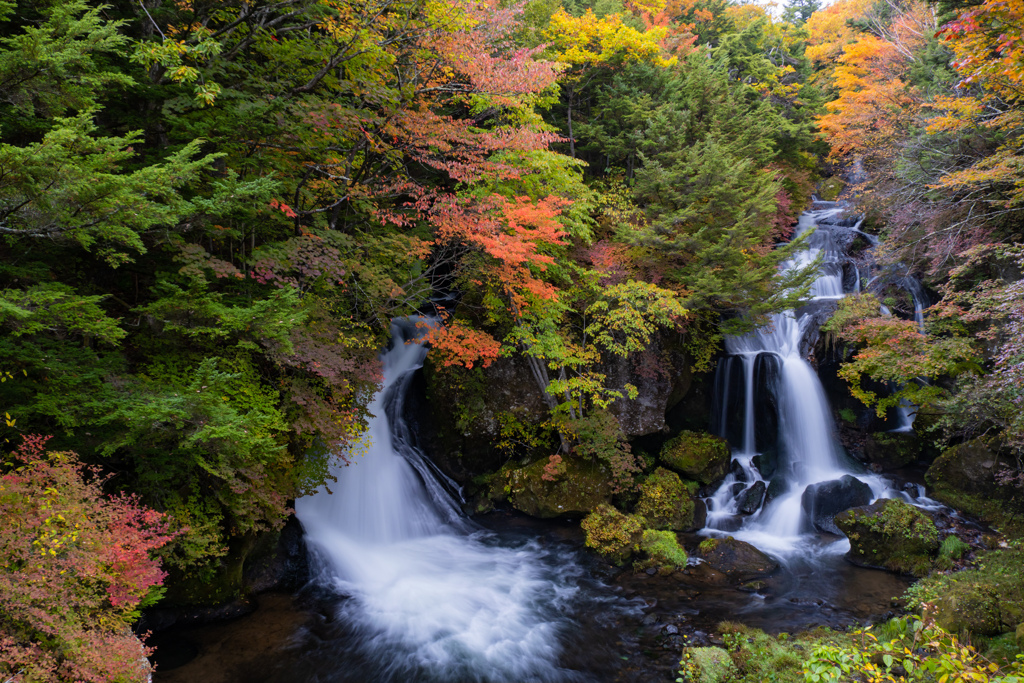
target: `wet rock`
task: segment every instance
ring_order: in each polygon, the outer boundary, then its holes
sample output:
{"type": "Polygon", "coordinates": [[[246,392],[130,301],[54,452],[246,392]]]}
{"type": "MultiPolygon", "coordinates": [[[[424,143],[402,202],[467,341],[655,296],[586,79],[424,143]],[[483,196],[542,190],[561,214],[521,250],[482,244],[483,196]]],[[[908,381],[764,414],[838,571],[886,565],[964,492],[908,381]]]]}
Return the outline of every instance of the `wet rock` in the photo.
{"type": "Polygon", "coordinates": [[[687,582],[695,584],[699,586],[719,586],[728,584],[730,580],[729,576],[713,567],[708,562],[704,562],[688,568],[684,573],[687,577],[687,582]]]}
{"type": "Polygon", "coordinates": [[[662,449],[660,459],[665,466],[688,478],[696,480],[703,484],[709,484],[723,478],[727,472],[731,461],[730,448],[725,440],[707,433],[684,431],[666,443],[662,449]]]}
{"type": "Polygon", "coordinates": [[[498,496],[507,491],[509,500],[515,508],[531,516],[542,518],[551,518],[567,515],[585,514],[594,510],[601,504],[610,500],[612,493],[608,476],[597,462],[575,458],[567,458],[563,461],[565,470],[554,482],[543,479],[548,459],[543,459],[522,468],[507,470],[497,473],[492,482],[492,496],[498,496]]]}
{"type": "Polygon", "coordinates": [[[708,507],[704,500],[698,498],[693,501],[694,504],[692,529],[701,529],[706,526],[707,520],[708,507]]]}
{"type": "Polygon", "coordinates": [[[679,631],[678,627],[672,624],[668,624],[664,629],[664,632],[669,635],[678,635],[679,631]]]}
{"type": "Polygon", "coordinates": [[[700,544],[699,551],[705,562],[716,570],[735,580],[747,581],[768,576],[779,568],[779,564],[769,556],[762,552],[752,545],[731,537],[719,539],[707,539],[700,544]]]}
{"type": "Polygon", "coordinates": [[[784,478],[779,476],[770,480],[766,490],[766,501],[774,500],[784,494],[788,489],[788,484],[784,478]]]}
{"type": "Polygon", "coordinates": [[[766,491],[766,484],[762,481],[757,481],[745,491],[744,491],[739,500],[738,510],[742,513],[747,515],[755,513],[760,507],[766,491]]]}
{"type": "Polygon", "coordinates": [[[733,484],[731,489],[733,498],[742,493],[746,487],[746,483],[738,482],[733,484]]]}
{"type": "Polygon", "coordinates": [[[746,483],[748,480],[748,476],[746,472],[737,460],[733,460],[730,469],[730,473],[740,482],[746,483]]]}
{"type": "Polygon", "coordinates": [[[763,581],[757,580],[742,584],[739,588],[741,591],[754,593],[759,592],[765,589],[768,585],[763,581]]]}
{"type": "Polygon", "coordinates": [[[912,431],[906,432],[877,432],[868,435],[864,443],[864,455],[869,463],[878,465],[883,471],[902,468],[917,461],[922,449],[921,439],[912,431]]]}
{"type": "Polygon", "coordinates": [[[694,503],[691,490],[687,488],[677,474],[666,469],[659,467],[640,484],[640,497],[635,509],[636,513],[643,516],[647,521],[648,528],[683,531],[694,528],[694,503]]]}
{"type": "Polygon", "coordinates": [[[688,638],[692,646],[703,647],[710,645],[710,640],[708,635],[705,631],[696,630],[688,638]]]}
{"type": "Polygon", "coordinates": [[[801,499],[802,509],[817,530],[838,535],[842,533],[834,520],[837,514],[848,509],[869,504],[873,496],[870,486],[850,475],[845,475],[841,479],[812,484],[805,489],[801,499]]]}
{"type": "Polygon", "coordinates": [[[851,548],[847,556],[854,563],[917,576],[925,576],[931,569],[933,556],[939,548],[938,532],[932,520],[917,508],[897,499],[883,499],[867,506],[857,507],[838,514],[835,518],[835,523],[850,540],[851,548]]]}
{"type": "Polygon", "coordinates": [[[752,458],[752,463],[761,475],[763,479],[770,480],[775,474],[778,468],[778,455],[777,450],[773,448],[768,448],[762,453],[757,455],[752,458]]]}
{"type": "Polygon", "coordinates": [[[644,616],[641,623],[645,626],[651,626],[659,622],[659,615],[652,613],[644,616]]]}

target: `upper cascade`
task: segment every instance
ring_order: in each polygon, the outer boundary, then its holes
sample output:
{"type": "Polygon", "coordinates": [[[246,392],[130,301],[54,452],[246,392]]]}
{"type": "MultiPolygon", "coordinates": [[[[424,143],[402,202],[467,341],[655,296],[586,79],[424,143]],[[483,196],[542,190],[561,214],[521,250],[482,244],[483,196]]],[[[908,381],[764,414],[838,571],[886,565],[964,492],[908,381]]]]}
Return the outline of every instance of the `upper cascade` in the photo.
{"type": "MultiPolygon", "coordinates": [[[[845,452],[837,437],[831,407],[817,374],[807,359],[821,323],[820,308],[847,295],[861,292],[861,268],[845,251],[858,235],[865,235],[872,248],[878,241],[860,231],[863,218],[845,218],[843,204],[818,202],[817,209],[800,216],[796,235],[808,234],[807,248],[796,254],[786,267],[799,268],[818,263],[818,274],[810,289],[811,306],[772,315],[769,324],[742,336],[727,336],[724,344],[729,355],[719,363],[716,378],[714,414],[718,433],[732,442],[734,460],[731,470],[717,490],[708,499],[707,536],[729,533],[782,557],[817,546],[812,486],[826,482],[850,482],[849,475],[869,487],[871,500],[899,495],[911,502],[932,503],[892,489],[883,477],[868,473],[845,452]],[[752,505],[750,498],[755,494],[761,498],[752,505]]],[[[907,275],[898,283],[909,291],[920,314],[919,302],[924,302],[923,287],[907,275]]]]}

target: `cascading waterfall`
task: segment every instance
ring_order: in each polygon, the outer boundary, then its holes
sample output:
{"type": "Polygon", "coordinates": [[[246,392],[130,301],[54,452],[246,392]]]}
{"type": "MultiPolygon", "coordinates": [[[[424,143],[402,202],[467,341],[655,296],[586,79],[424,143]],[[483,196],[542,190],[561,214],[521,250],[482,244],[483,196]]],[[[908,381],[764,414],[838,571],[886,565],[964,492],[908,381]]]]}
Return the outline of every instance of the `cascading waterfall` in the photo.
{"type": "Polygon", "coordinates": [[[324,489],[298,500],[296,506],[322,584],[345,595],[338,618],[349,622],[365,658],[374,661],[372,680],[558,681],[572,679],[572,674],[559,668],[560,636],[571,624],[564,614],[577,590],[578,567],[571,560],[535,544],[504,548],[493,535],[476,528],[462,517],[449,485],[415,446],[401,413],[408,382],[423,360],[427,349],[416,341],[415,321],[397,321],[393,326],[393,345],[384,355],[384,385],[371,404],[364,454],[354,455],[352,464],[331,467],[337,482],[331,495],[324,489]]]}
{"type": "MultiPolygon", "coordinates": [[[[720,487],[708,499],[708,520],[704,533],[711,535],[727,533],[784,558],[798,551],[805,553],[817,541],[803,504],[803,495],[809,485],[835,480],[851,474],[869,486],[875,498],[897,495],[882,477],[863,473],[846,455],[836,438],[830,407],[817,374],[805,358],[808,351],[807,338],[813,332],[816,318],[813,306],[801,312],[788,311],[772,316],[770,325],[744,336],[726,338],[727,357],[720,366],[716,387],[719,433],[741,444],[733,453],[735,464],[720,487]],[[758,443],[759,409],[764,410],[763,401],[753,400],[757,391],[769,391],[777,416],[777,441],[770,444],[758,443]],[[739,404],[734,392],[730,393],[736,358],[743,364],[743,387],[742,432],[728,424],[730,406],[739,404]]],[[[843,268],[844,255],[837,245],[836,232],[844,230],[860,233],[861,220],[839,219],[843,207],[834,205],[826,209],[803,214],[796,233],[800,234],[817,227],[809,239],[807,250],[795,256],[790,267],[801,267],[820,259],[820,275],[811,286],[811,299],[819,302],[844,297],[843,268]]],[[[830,552],[844,552],[848,542],[842,540],[830,552]]],[[[853,290],[860,291],[860,271],[856,269],[853,290]]],[[[923,293],[912,290],[915,302],[920,301],[923,293]]]]}

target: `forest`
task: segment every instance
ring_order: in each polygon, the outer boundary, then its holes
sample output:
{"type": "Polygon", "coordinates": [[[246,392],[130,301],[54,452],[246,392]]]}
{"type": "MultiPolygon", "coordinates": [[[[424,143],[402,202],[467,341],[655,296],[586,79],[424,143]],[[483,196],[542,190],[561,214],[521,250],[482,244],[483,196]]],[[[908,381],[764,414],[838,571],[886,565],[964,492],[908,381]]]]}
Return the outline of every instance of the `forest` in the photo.
{"type": "MultiPolygon", "coordinates": [[[[591,527],[609,526],[658,475],[647,434],[668,433],[663,410],[654,427],[637,426],[631,407],[672,376],[707,384],[733,339],[808,301],[821,260],[798,261],[810,234],[794,232],[798,217],[816,201],[844,200],[873,241],[881,268],[922,282],[930,303],[915,320],[915,300],[896,286],[864,287],[838,301],[823,330],[856,419],[845,419],[851,433],[905,405],[915,406],[916,460],[939,463],[955,450],[984,449],[986,480],[969,489],[949,474],[937,498],[1004,533],[998,601],[1018,601],[1017,621],[988,629],[926,622],[910,635],[932,639],[934,658],[911,648],[897,660],[846,644],[849,660],[816,648],[814,662],[847,662],[830,674],[803,662],[798,680],[1024,680],[1020,662],[981,657],[965,634],[1024,642],[1024,525],[1024,110],[1024,2],[1013,0],[803,0],[773,7],[727,0],[110,0],[0,0],[0,440],[0,681],[145,681],[150,672],[133,626],[149,608],[221,605],[248,592],[239,568],[281,535],[299,498],[332,483],[331,466],[358,459],[394,318],[418,315],[428,352],[424,383],[449,473],[480,499],[593,471],[608,491],[591,527]],[[539,407],[490,409],[486,396],[511,372],[539,407]]],[[[940,595],[954,575],[939,567],[918,591],[940,595]]],[[[692,670],[679,681],[740,680],[692,670]]],[[[969,570],[999,565],[999,550],[969,570]]]]}

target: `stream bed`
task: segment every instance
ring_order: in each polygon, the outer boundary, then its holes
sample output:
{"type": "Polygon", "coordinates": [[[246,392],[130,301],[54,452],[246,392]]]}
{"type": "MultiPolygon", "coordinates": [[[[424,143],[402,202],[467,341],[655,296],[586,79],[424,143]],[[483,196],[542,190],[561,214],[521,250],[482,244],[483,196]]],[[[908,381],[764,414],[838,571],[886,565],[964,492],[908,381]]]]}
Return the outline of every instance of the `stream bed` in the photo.
{"type": "MultiPolygon", "coordinates": [[[[744,592],[732,585],[710,583],[693,568],[664,577],[611,566],[586,552],[578,523],[537,520],[517,513],[496,511],[472,520],[510,546],[531,542],[571,564],[565,568],[580,589],[566,616],[571,627],[562,636],[558,654],[549,671],[515,681],[543,680],[629,683],[672,682],[682,646],[715,644],[716,624],[725,620],[741,622],[773,633],[798,631],[821,626],[843,629],[879,619],[893,610],[892,598],[901,595],[910,582],[890,573],[853,566],[837,553],[823,553],[806,562],[792,561],[766,580],[761,593],[744,592]]],[[[312,587],[295,594],[269,593],[255,597],[256,609],[249,615],[226,622],[168,629],[153,636],[150,642],[157,647],[155,683],[376,683],[394,680],[509,683],[512,678],[433,678],[423,672],[401,678],[386,673],[387,666],[366,656],[358,647],[359,635],[338,616],[346,599],[312,587]]],[[[693,534],[682,539],[691,552],[702,538],[693,534]]]]}

